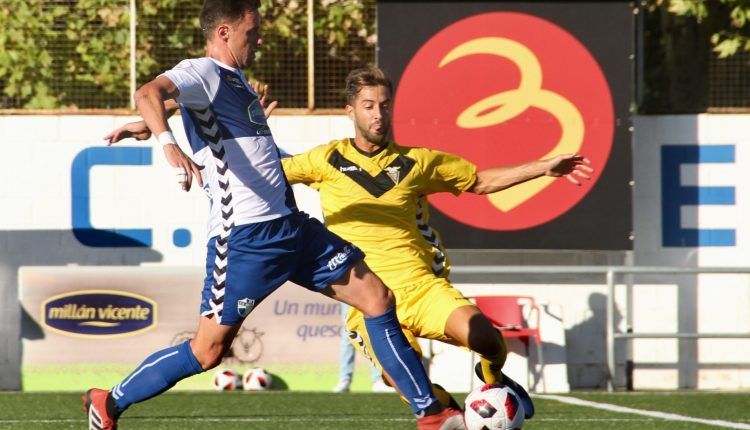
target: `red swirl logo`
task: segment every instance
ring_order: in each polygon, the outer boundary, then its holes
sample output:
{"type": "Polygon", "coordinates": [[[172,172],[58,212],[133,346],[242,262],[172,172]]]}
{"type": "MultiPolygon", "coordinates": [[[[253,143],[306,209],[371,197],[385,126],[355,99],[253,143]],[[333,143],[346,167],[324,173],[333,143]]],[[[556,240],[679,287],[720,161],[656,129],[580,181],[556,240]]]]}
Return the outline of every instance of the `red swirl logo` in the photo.
{"type": "Polygon", "coordinates": [[[423,146],[459,155],[477,164],[479,169],[512,165],[565,153],[580,153],[589,158],[596,170],[591,181],[580,187],[574,187],[567,181],[543,177],[488,196],[467,193],[458,198],[445,193],[430,196],[430,202],[444,214],[464,224],[490,230],[518,230],[543,224],[567,212],[592,189],[610,154],[614,130],[614,110],[609,86],[597,62],[584,46],[568,32],[548,21],[522,13],[488,13],[461,20],[441,30],[423,45],[406,68],[400,81],[394,104],[394,136],[401,145],[423,146]]]}

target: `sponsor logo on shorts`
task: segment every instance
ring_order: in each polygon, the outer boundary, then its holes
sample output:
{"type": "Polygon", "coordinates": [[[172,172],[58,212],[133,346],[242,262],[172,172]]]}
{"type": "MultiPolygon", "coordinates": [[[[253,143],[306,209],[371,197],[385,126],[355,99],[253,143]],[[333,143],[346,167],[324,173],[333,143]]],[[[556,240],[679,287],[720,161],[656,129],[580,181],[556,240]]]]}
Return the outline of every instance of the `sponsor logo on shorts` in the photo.
{"type": "Polygon", "coordinates": [[[83,290],[54,296],[43,302],[41,306],[41,322],[44,327],[63,334],[82,337],[105,337],[131,335],[153,328],[157,321],[157,304],[152,300],[146,297],[121,291],[103,290],[83,290]]]}
{"type": "Polygon", "coordinates": [[[238,312],[241,317],[245,317],[251,312],[255,305],[255,301],[252,299],[247,298],[238,300],[237,305],[238,312]]]}
{"type": "Polygon", "coordinates": [[[332,258],[328,262],[328,267],[330,271],[333,271],[346,261],[355,248],[351,245],[347,245],[332,258]]]}

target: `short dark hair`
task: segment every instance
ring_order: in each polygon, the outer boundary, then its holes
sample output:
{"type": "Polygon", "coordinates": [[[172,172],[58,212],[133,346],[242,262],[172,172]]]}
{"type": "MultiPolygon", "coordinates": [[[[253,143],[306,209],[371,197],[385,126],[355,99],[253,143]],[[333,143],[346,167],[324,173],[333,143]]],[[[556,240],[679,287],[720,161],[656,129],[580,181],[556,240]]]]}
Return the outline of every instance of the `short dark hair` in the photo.
{"type": "Polygon", "coordinates": [[[242,18],[247,11],[257,11],[260,6],[260,0],[205,0],[199,16],[200,21],[200,25],[206,39],[209,40],[218,25],[224,22],[234,22],[242,18]]]}
{"type": "Polygon", "coordinates": [[[357,95],[363,87],[384,86],[388,89],[389,93],[392,94],[392,83],[390,79],[383,70],[377,67],[370,66],[352,70],[348,75],[346,79],[346,87],[347,103],[352,106],[357,95]]]}

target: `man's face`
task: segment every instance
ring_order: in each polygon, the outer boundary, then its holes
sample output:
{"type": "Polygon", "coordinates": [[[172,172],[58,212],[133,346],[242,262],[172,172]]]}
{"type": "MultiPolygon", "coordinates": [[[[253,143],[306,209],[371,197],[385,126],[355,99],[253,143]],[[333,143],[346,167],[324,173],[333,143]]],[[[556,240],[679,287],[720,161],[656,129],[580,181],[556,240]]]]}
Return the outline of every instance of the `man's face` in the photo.
{"type": "Polygon", "coordinates": [[[369,86],[362,88],[355,98],[353,105],[347,105],[346,110],[350,118],[354,123],[357,134],[361,135],[369,142],[379,146],[383,144],[390,129],[391,121],[391,96],[387,87],[383,86],[369,86]]]}
{"type": "Polygon", "coordinates": [[[234,23],[229,25],[230,29],[228,43],[229,47],[239,63],[237,68],[245,68],[251,65],[262,42],[260,35],[260,14],[256,11],[247,11],[242,18],[234,23]]]}

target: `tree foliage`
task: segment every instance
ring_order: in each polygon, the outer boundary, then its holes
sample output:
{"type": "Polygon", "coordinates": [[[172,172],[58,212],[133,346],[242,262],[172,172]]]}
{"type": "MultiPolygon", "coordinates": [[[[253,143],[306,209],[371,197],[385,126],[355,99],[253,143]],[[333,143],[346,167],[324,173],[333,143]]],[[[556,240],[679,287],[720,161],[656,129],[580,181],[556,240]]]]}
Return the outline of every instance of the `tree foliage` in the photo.
{"type": "Polygon", "coordinates": [[[54,27],[58,21],[64,17],[67,11],[65,7],[55,7],[44,10],[45,2],[41,0],[29,0],[25,1],[11,1],[0,4],[0,36],[0,82],[3,86],[4,99],[15,99],[24,100],[24,105],[31,107],[44,107],[57,104],[58,98],[46,83],[53,79],[51,67],[56,54],[53,49],[55,39],[45,30],[54,27]]]}
{"type": "MultiPolygon", "coordinates": [[[[0,85],[0,108],[121,108],[130,106],[130,0],[0,0],[0,85]]],[[[144,83],[182,59],[204,55],[204,41],[198,23],[200,1],[188,2],[177,0],[137,0],[136,61],[136,82],[144,83]]],[[[262,0],[264,46],[253,70],[257,77],[282,87],[301,88],[302,98],[287,97],[286,107],[306,107],[307,2],[303,0],[262,0]]],[[[320,55],[341,61],[371,62],[374,57],[374,14],[367,16],[362,11],[367,7],[374,9],[374,0],[316,0],[315,39],[325,41],[326,51],[320,55]]]]}
{"type": "Polygon", "coordinates": [[[680,16],[693,17],[700,22],[714,15],[725,24],[710,36],[713,47],[713,51],[717,53],[720,58],[725,58],[733,55],[742,50],[750,52],[750,0],[651,0],[652,5],[660,6],[665,5],[671,13],[680,16]]]}
{"type": "MultiPolygon", "coordinates": [[[[314,19],[313,23],[315,62],[315,94],[317,107],[340,107],[344,100],[342,88],[345,76],[351,68],[374,63],[376,38],[375,33],[375,0],[315,0],[314,5],[314,19]]],[[[308,82],[306,77],[308,40],[307,29],[307,0],[263,0],[261,10],[263,18],[262,29],[263,44],[255,66],[248,73],[252,78],[273,84],[273,95],[286,107],[306,107],[308,82]]]]}

